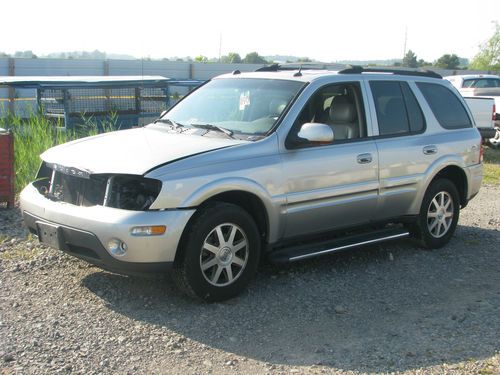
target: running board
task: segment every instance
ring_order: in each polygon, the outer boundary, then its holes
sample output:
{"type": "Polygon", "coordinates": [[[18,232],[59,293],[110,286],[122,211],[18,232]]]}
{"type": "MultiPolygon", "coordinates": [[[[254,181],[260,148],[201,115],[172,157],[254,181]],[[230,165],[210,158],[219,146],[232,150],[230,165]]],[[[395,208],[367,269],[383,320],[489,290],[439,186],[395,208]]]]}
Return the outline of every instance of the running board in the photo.
{"type": "Polygon", "coordinates": [[[409,231],[403,228],[392,228],[373,231],[368,233],[358,234],[326,241],[297,245],[273,251],[268,255],[271,262],[280,264],[298,261],[318,256],[353,248],[405,237],[409,236],[409,231]]]}

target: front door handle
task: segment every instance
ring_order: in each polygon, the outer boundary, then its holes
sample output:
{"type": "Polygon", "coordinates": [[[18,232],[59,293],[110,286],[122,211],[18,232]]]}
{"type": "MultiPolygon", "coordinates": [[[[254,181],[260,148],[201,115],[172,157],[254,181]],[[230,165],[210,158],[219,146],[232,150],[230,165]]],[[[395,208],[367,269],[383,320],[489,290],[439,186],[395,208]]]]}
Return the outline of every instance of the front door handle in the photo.
{"type": "Polygon", "coordinates": [[[359,154],[357,157],[357,162],[360,164],[366,164],[371,163],[373,159],[372,154],[368,153],[363,153],[365,154],[359,154]]]}
{"type": "Polygon", "coordinates": [[[423,148],[423,153],[426,155],[432,155],[437,153],[438,151],[438,150],[436,145],[428,145],[423,148]]]}

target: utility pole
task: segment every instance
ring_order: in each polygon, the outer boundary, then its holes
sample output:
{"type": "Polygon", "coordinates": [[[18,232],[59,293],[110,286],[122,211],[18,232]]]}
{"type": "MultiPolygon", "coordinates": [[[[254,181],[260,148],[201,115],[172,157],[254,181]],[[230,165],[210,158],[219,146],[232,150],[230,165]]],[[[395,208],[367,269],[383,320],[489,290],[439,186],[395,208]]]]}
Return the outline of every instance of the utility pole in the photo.
{"type": "Polygon", "coordinates": [[[221,63],[221,54],[222,38],[222,33],[220,33],[219,44],[219,63],[221,63]]]}
{"type": "Polygon", "coordinates": [[[406,25],[405,27],[405,34],[404,41],[403,56],[403,60],[406,55],[407,38],[407,33],[408,29],[406,25]]]}

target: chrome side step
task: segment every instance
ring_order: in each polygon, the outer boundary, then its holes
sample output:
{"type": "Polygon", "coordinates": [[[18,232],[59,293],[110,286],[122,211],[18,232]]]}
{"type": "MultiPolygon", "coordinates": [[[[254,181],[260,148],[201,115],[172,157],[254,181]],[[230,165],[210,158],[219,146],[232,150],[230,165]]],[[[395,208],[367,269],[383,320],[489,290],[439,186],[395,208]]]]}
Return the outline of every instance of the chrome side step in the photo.
{"type": "Polygon", "coordinates": [[[408,230],[401,228],[392,228],[390,229],[384,229],[371,232],[343,237],[325,241],[300,245],[293,246],[271,252],[269,255],[270,260],[275,263],[287,263],[306,259],[345,250],[352,248],[406,237],[410,234],[408,230]]]}

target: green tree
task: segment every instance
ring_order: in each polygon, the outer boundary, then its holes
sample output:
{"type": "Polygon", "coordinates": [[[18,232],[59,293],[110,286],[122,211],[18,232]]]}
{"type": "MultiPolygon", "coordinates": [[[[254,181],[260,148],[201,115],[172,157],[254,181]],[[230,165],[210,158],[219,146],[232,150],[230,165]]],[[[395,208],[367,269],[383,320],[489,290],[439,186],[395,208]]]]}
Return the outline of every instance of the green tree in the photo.
{"type": "Polygon", "coordinates": [[[248,53],[242,61],[243,63],[256,64],[266,64],[267,62],[265,59],[256,52],[250,52],[252,53],[248,53]]]}
{"type": "Polygon", "coordinates": [[[230,63],[232,64],[237,63],[241,63],[242,61],[242,60],[239,54],[234,52],[230,52],[229,54],[221,57],[221,62],[224,63],[230,63]]]}
{"type": "Polygon", "coordinates": [[[196,56],[194,60],[196,62],[204,63],[208,62],[208,58],[206,56],[200,55],[198,56],[196,56]]]}
{"type": "Polygon", "coordinates": [[[418,67],[427,67],[432,66],[432,63],[428,62],[423,59],[419,59],[417,63],[418,65],[418,67]]]}
{"type": "Polygon", "coordinates": [[[306,57],[300,57],[302,58],[298,58],[297,62],[301,62],[308,63],[313,61],[310,58],[306,57]]]}
{"type": "Polygon", "coordinates": [[[413,68],[417,68],[418,66],[417,57],[416,55],[412,50],[408,50],[408,51],[404,57],[402,62],[402,66],[407,67],[413,68]]]}
{"type": "Polygon", "coordinates": [[[497,22],[495,22],[495,32],[491,38],[480,46],[480,50],[478,54],[472,59],[470,66],[471,69],[484,70],[493,70],[500,71],[500,24],[497,22]]]}
{"type": "Polygon", "coordinates": [[[37,56],[30,50],[26,51],[17,51],[15,52],[13,57],[18,58],[37,58],[37,56]]]}
{"type": "Polygon", "coordinates": [[[445,69],[456,69],[460,66],[460,61],[457,55],[455,54],[444,54],[436,61],[434,65],[437,67],[445,69]]]}

